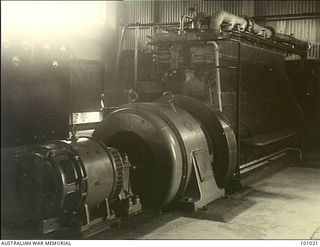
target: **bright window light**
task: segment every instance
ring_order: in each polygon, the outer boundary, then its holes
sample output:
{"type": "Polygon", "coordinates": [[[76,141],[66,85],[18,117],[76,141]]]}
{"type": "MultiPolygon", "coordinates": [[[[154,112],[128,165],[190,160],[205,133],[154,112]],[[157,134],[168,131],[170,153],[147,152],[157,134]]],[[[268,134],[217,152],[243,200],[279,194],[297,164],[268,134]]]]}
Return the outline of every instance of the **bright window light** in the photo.
{"type": "Polygon", "coordinates": [[[113,25],[112,21],[106,22],[105,17],[106,13],[105,8],[107,3],[103,1],[1,1],[1,16],[2,30],[5,32],[15,32],[19,31],[42,35],[49,34],[58,34],[62,35],[67,32],[81,32],[81,30],[94,26],[113,25]]]}

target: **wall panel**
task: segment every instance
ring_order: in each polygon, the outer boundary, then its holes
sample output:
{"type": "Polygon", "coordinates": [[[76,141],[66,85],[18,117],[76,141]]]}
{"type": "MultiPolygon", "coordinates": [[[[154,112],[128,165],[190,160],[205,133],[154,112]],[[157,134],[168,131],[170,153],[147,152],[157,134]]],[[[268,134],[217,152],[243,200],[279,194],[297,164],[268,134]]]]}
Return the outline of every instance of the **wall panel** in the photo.
{"type": "Polygon", "coordinates": [[[294,20],[272,21],[267,21],[265,26],[270,26],[274,28],[278,32],[288,34],[292,34],[298,39],[304,40],[312,44],[311,48],[308,53],[308,59],[320,59],[320,19],[303,19],[299,20],[294,20]]]}
{"type": "MultiPolygon", "coordinates": [[[[310,0],[312,1],[297,1],[293,0],[281,1],[255,1],[251,0],[239,1],[220,1],[198,0],[162,0],[155,2],[150,0],[146,1],[140,0],[127,0],[119,3],[119,20],[120,28],[129,23],[151,23],[156,21],[161,22],[179,22],[182,15],[187,13],[188,9],[196,5],[198,11],[203,11],[212,14],[220,10],[225,10],[237,15],[258,16],[301,14],[311,14],[320,13],[320,1],[310,0]]],[[[278,21],[268,21],[266,24],[274,27],[278,32],[289,33],[294,33],[297,38],[305,40],[311,43],[314,48],[309,53],[309,58],[320,58],[318,53],[320,40],[319,35],[320,26],[319,19],[309,19],[278,21]]],[[[134,31],[130,31],[126,37],[123,49],[130,50],[134,49],[134,31]]],[[[152,30],[141,30],[140,37],[139,48],[142,48],[148,40],[145,35],[152,35],[152,30]]]]}
{"type": "Polygon", "coordinates": [[[283,15],[294,14],[301,14],[320,13],[320,2],[316,0],[304,1],[298,1],[294,0],[288,1],[277,1],[271,0],[273,1],[255,1],[254,8],[254,15],[257,16],[283,15]]]}

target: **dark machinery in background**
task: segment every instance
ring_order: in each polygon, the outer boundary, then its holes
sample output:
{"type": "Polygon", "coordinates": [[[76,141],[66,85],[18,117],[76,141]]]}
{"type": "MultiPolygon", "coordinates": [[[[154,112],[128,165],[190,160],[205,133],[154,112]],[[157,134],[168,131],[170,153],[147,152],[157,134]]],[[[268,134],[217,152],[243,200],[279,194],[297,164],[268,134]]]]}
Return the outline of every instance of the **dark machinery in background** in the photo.
{"type": "MultiPolygon", "coordinates": [[[[287,73],[290,79],[292,91],[293,94],[301,106],[304,113],[305,127],[304,125],[305,137],[305,143],[304,148],[305,152],[309,157],[309,154],[316,153],[320,151],[320,134],[319,130],[320,122],[320,77],[320,60],[304,60],[301,67],[301,61],[286,61],[286,67],[287,73]]],[[[316,160],[316,156],[313,158],[316,160]]]]}
{"type": "Polygon", "coordinates": [[[8,147],[33,144],[55,139],[63,139],[69,137],[70,90],[70,59],[66,47],[58,44],[35,42],[13,38],[9,41],[3,40],[1,48],[1,119],[1,143],[2,147],[8,147]]]}
{"type": "MultiPolygon", "coordinates": [[[[202,13],[182,16],[180,23],[147,24],[136,24],[125,27],[120,42],[116,67],[118,71],[121,60],[121,49],[126,31],[132,28],[138,33],[141,28],[151,28],[156,31],[150,38],[154,53],[150,53],[153,63],[138,63],[140,53],[135,45],[134,57],[133,90],[129,90],[129,103],[121,106],[113,102],[114,109],[106,108],[104,119],[93,133],[93,138],[83,137],[66,141],[66,136],[56,136],[35,142],[13,143],[13,147],[2,150],[2,169],[6,175],[2,177],[2,193],[7,200],[1,202],[5,211],[7,224],[16,220],[16,215],[21,215],[22,226],[34,221],[42,233],[66,229],[76,231],[87,237],[117,222],[117,218],[138,213],[142,206],[147,209],[166,210],[178,207],[187,210],[196,211],[216,199],[240,189],[243,177],[282,158],[296,158],[301,155],[303,120],[301,109],[288,89],[289,80],[285,72],[285,53],[294,53],[304,57],[309,45],[290,36],[275,33],[271,28],[262,27],[249,18],[236,16],[222,11],[212,16],[202,13]],[[143,81],[139,79],[140,66],[152,73],[143,73],[143,81]],[[31,146],[16,145],[38,143],[31,146]],[[10,184],[12,189],[4,190],[10,184]],[[24,207],[12,207],[19,204],[24,207]]],[[[19,126],[20,131],[27,131],[27,127],[19,126]]],[[[12,103],[7,110],[10,114],[12,103]]],[[[108,91],[103,95],[108,98],[108,91]]]]}

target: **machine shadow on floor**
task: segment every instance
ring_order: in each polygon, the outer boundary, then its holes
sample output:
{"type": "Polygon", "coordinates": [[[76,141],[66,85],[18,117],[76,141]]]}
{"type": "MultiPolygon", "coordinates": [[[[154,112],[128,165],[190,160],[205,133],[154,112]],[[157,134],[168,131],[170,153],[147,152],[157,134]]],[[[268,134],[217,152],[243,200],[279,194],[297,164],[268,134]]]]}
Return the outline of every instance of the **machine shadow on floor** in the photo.
{"type": "Polygon", "coordinates": [[[91,239],[138,239],[159,228],[169,222],[182,217],[186,217],[221,222],[227,222],[229,221],[255,204],[254,201],[242,198],[221,198],[209,204],[204,210],[200,210],[196,212],[181,212],[177,211],[158,213],[160,212],[146,211],[135,217],[129,218],[123,221],[119,228],[114,227],[102,233],[96,235],[91,239]]]}

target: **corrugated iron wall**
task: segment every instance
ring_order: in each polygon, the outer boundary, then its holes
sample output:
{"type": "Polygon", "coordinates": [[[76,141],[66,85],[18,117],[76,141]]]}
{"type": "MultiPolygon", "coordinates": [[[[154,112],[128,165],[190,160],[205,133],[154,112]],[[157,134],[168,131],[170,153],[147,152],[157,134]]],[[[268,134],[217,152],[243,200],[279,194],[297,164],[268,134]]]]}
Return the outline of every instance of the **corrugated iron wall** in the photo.
{"type": "Polygon", "coordinates": [[[125,24],[138,22],[142,23],[153,22],[155,17],[155,11],[157,11],[159,15],[159,22],[178,22],[181,16],[187,12],[189,7],[193,7],[195,4],[198,10],[198,11],[202,11],[212,13],[222,9],[240,15],[244,15],[253,16],[254,12],[254,0],[238,1],[220,1],[198,0],[162,0],[155,4],[155,1],[147,0],[128,0],[120,3],[119,4],[120,25],[125,25],[125,24]]]}
{"type": "MultiPolygon", "coordinates": [[[[288,34],[292,34],[298,39],[307,41],[311,44],[311,48],[308,53],[308,59],[320,59],[320,18],[318,19],[308,19],[294,20],[272,21],[267,21],[265,26],[270,26],[274,28],[278,32],[288,34]]],[[[291,56],[287,58],[290,60],[297,59],[297,56],[291,56]]]]}
{"type": "Polygon", "coordinates": [[[101,79],[102,71],[101,72],[102,67],[101,63],[103,50],[100,44],[102,42],[97,39],[98,33],[93,33],[88,38],[80,36],[72,37],[66,44],[69,48],[73,58],[71,65],[71,75],[70,79],[71,91],[71,96],[72,100],[71,104],[73,112],[94,111],[100,108],[100,97],[102,89],[102,77],[101,79]]]}
{"type": "Polygon", "coordinates": [[[210,13],[212,14],[222,9],[233,13],[239,15],[243,15],[252,16],[254,9],[253,1],[217,1],[195,0],[186,1],[180,0],[176,0],[172,1],[159,1],[160,7],[159,5],[160,15],[160,22],[178,22],[181,16],[187,12],[188,8],[192,7],[196,5],[198,11],[210,13]]]}
{"type": "Polygon", "coordinates": [[[101,66],[100,62],[87,61],[83,60],[76,60],[71,63],[71,76],[70,80],[72,102],[71,103],[71,108],[73,112],[94,111],[99,110],[101,106],[100,101],[100,97],[102,89],[101,74],[101,66]]]}
{"type": "MultiPolygon", "coordinates": [[[[119,3],[119,21],[120,27],[130,23],[175,22],[179,22],[180,17],[187,12],[188,8],[192,7],[196,4],[198,11],[202,11],[212,13],[222,9],[238,15],[257,16],[270,16],[279,15],[302,14],[311,14],[320,13],[320,1],[298,1],[294,0],[288,1],[255,1],[251,0],[241,1],[220,1],[198,0],[163,0],[159,1],[133,0],[128,0],[119,3]]],[[[312,48],[309,53],[308,58],[313,59],[320,59],[319,49],[320,51],[320,23],[319,19],[302,19],[298,20],[274,21],[268,21],[266,24],[275,28],[277,32],[281,32],[289,34],[294,33],[295,37],[312,43],[312,48]]],[[[134,29],[126,35],[123,49],[128,50],[134,49],[134,29]]],[[[152,35],[152,30],[146,29],[140,31],[140,35],[139,48],[141,49],[148,40],[145,35],[152,35]]]]}
{"type": "Polygon", "coordinates": [[[276,1],[272,0],[274,1],[255,1],[254,8],[254,12],[255,16],[269,16],[278,15],[299,14],[316,13],[320,13],[320,4],[318,0],[302,1],[293,0],[289,1],[276,1]]]}
{"type": "MultiPolygon", "coordinates": [[[[118,13],[119,15],[119,23],[121,28],[128,24],[133,23],[149,23],[153,22],[154,18],[154,1],[124,1],[119,3],[118,13]]],[[[134,49],[134,43],[135,31],[131,29],[127,34],[124,41],[123,48],[125,50],[130,50],[134,49]]],[[[145,30],[140,30],[140,35],[139,48],[144,45],[147,41],[146,35],[151,35],[151,30],[147,29],[143,29],[145,30]]]]}
{"type": "MultiPolygon", "coordinates": [[[[127,1],[119,2],[118,9],[120,28],[125,26],[126,24],[140,22],[138,23],[167,22],[179,22],[182,15],[187,13],[188,9],[196,5],[198,11],[202,11],[210,13],[213,13],[222,9],[238,15],[243,15],[252,16],[254,13],[254,0],[240,1],[219,1],[197,0],[166,0],[155,2],[156,1],[137,0],[129,0],[127,1]]],[[[126,36],[123,47],[124,50],[130,50],[134,49],[134,30],[131,30],[126,36]]],[[[152,30],[148,29],[140,30],[140,35],[139,48],[142,48],[148,40],[145,35],[152,35],[152,30]]]]}
{"type": "MultiPolygon", "coordinates": [[[[281,20],[267,21],[264,25],[273,27],[277,32],[288,34],[293,34],[296,38],[307,41],[311,43],[311,48],[308,53],[308,59],[320,59],[320,18],[315,18],[311,19],[305,18],[306,19],[290,20],[281,20]]],[[[293,0],[289,1],[255,1],[254,8],[254,14],[256,17],[263,16],[288,15],[299,15],[318,14],[320,17],[320,1],[300,1],[293,0]]],[[[287,57],[289,60],[299,58],[296,56],[287,57]]]]}

